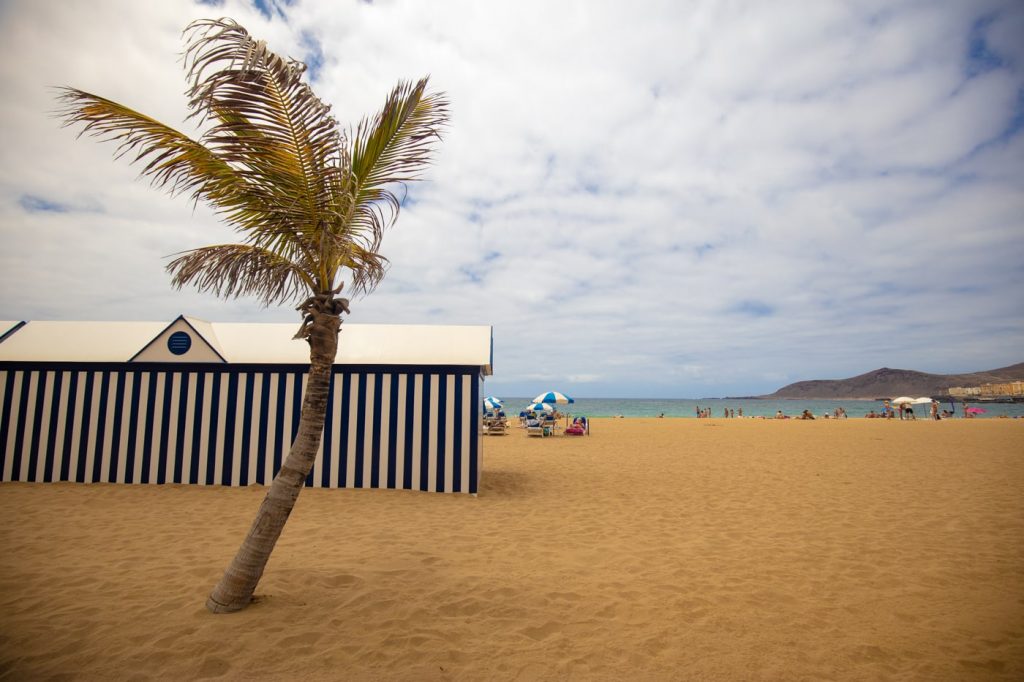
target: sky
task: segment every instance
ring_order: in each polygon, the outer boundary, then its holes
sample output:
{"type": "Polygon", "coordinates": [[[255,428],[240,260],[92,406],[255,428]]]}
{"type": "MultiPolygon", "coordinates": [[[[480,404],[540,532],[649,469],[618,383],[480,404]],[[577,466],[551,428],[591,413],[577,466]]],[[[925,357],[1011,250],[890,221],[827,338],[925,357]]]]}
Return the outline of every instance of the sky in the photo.
{"type": "Polygon", "coordinates": [[[883,366],[939,373],[981,371],[1024,361],[1024,3],[1014,0],[806,2],[550,1],[154,0],[0,1],[0,132],[0,320],[173,320],[179,313],[219,322],[298,322],[294,309],[171,289],[164,267],[172,253],[236,238],[206,207],[152,188],[125,159],[112,160],[113,145],[78,137],[55,118],[55,87],[69,85],[115,100],[198,137],[186,106],[181,31],[193,19],[229,16],[279,53],[305,61],[310,85],[347,127],[376,112],[396,82],[430,76],[430,89],[447,93],[452,119],[424,181],[408,186],[402,213],[382,244],[391,269],[376,291],[352,301],[349,323],[493,325],[494,374],[485,381],[486,394],[528,397],[550,389],[581,397],[690,398],[765,394],[796,380],[848,378],[883,366]]]}

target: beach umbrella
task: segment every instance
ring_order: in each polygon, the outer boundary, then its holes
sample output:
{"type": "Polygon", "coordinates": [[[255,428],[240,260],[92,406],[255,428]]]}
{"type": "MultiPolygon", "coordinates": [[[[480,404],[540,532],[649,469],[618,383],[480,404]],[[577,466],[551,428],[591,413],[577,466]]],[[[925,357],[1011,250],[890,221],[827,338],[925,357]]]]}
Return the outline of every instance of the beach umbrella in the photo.
{"type": "Polygon", "coordinates": [[[919,397],[911,402],[914,404],[929,404],[933,402],[933,399],[929,397],[919,397]]]}
{"type": "Polygon", "coordinates": [[[534,402],[533,404],[529,405],[527,409],[534,412],[541,412],[550,413],[554,411],[554,407],[546,402],[534,402]]]}
{"type": "Polygon", "coordinates": [[[533,403],[562,404],[570,404],[575,402],[574,399],[556,391],[550,391],[535,397],[533,403]]]}
{"type": "Polygon", "coordinates": [[[909,397],[904,396],[902,397],[895,398],[890,401],[893,405],[906,404],[910,404],[914,403],[914,399],[909,397]]]}
{"type": "Polygon", "coordinates": [[[495,397],[492,396],[485,398],[483,402],[485,409],[490,410],[499,410],[503,408],[503,404],[501,400],[495,397]]]}

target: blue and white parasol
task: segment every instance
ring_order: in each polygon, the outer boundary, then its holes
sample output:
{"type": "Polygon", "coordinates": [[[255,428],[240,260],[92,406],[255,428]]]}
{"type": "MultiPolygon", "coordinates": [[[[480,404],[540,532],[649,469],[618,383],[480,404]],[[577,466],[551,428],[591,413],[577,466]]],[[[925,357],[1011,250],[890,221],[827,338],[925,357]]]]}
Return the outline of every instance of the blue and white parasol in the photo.
{"type": "Polygon", "coordinates": [[[548,403],[542,402],[536,402],[528,406],[527,410],[535,412],[541,412],[550,413],[554,411],[554,407],[548,403]]]}
{"type": "Polygon", "coordinates": [[[486,410],[499,410],[503,408],[503,402],[499,398],[492,396],[484,398],[483,404],[486,410]]]}
{"type": "Polygon", "coordinates": [[[574,399],[556,391],[550,391],[536,397],[533,403],[564,404],[569,404],[574,403],[574,399]]]}

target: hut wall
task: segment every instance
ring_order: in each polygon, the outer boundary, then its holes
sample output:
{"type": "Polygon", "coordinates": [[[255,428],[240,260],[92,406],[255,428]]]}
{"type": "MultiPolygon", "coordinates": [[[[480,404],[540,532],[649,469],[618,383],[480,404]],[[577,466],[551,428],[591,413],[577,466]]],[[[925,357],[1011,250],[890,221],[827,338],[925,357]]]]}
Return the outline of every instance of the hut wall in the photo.
{"type": "MultiPolygon", "coordinates": [[[[282,462],[297,431],[307,367],[274,365],[244,366],[68,363],[11,363],[0,367],[0,480],[222,485],[269,484],[282,462]]],[[[479,367],[335,366],[329,398],[329,407],[320,450],[306,485],[318,487],[407,489],[428,491],[477,493],[480,472],[479,367]]]]}

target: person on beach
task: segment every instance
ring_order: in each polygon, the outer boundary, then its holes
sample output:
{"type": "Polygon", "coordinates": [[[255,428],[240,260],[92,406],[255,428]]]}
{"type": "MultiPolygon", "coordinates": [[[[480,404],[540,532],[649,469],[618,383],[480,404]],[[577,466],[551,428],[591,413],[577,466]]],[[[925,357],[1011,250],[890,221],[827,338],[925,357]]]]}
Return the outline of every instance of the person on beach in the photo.
{"type": "Polygon", "coordinates": [[[776,413],[775,418],[778,419],[784,419],[786,418],[780,408],[776,413]]]}
{"type": "Polygon", "coordinates": [[[930,415],[933,420],[939,420],[938,405],[938,401],[932,400],[930,407],[930,415]]]}
{"type": "Polygon", "coordinates": [[[809,409],[804,409],[802,414],[800,418],[804,420],[814,420],[815,418],[809,409]]]}

